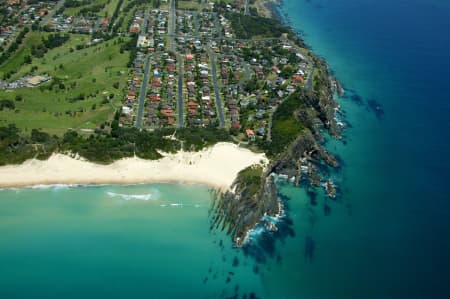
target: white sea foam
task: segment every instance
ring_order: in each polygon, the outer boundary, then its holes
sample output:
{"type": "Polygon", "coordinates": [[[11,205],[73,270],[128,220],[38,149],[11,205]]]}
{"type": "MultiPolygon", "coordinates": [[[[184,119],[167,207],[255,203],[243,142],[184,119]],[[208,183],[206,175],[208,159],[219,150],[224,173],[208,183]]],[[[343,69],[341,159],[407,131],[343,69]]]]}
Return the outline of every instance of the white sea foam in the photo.
{"type": "Polygon", "coordinates": [[[118,197],[125,200],[144,200],[146,201],[151,200],[155,200],[154,194],[150,193],[146,194],[123,194],[111,192],[107,192],[108,196],[113,197],[113,198],[118,197]]]}
{"type": "Polygon", "coordinates": [[[37,185],[33,185],[26,188],[35,189],[53,189],[57,190],[62,189],[66,189],[74,187],[78,187],[80,185],[72,184],[47,184],[49,185],[43,184],[39,184],[37,185]]]}

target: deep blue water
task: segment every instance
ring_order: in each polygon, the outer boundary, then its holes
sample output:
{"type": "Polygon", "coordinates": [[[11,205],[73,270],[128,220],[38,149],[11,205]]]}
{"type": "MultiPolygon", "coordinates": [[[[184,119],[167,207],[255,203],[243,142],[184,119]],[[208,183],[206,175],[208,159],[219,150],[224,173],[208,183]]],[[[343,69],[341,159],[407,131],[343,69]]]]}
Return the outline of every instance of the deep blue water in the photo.
{"type": "Polygon", "coordinates": [[[306,240],[314,240],[314,259],[286,258],[282,268],[270,274],[268,278],[286,298],[295,298],[292,294],[296,289],[298,298],[450,298],[450,197],[448,190],[450,179],[450,35],[450,5],[448,1],[424,0],[399,1],[377,0],[309,0],[284,0],[280,11],[302,35],[315,52],[328,61],[337,78],[341,80],[347,92],[347,97],[339,100],[351,126],[346,133],[347,145],[331,141],[327,146],[342,158],[344,166],[337,178],[341,184],[342,198],[331,204],[331,215],[324,216],[322,198],[317,206],[313,206],[306,200],[304,191],[287,186],[282,189],[294,199],[290,203],[297,234],[287,245],[280,245],[280,250],[288,257],[297,242],[298,253],[302,255],[306,240]],[[384,113],[375,114],[368,104],[373,102],[382,107],[384,113]],[[283,273],[291,273],[288,279],[282,277],[283,273]]]}

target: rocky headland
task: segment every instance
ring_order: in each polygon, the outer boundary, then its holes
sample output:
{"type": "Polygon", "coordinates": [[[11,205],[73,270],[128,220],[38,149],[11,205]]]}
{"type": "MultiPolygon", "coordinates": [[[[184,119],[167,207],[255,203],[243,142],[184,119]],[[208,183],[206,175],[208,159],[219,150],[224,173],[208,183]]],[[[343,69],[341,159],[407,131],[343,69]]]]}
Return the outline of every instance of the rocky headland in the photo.
{"type": "MultiPolygon", "coordinates": [[[[232,186],[231,191],[216,194],[213,206],[212,229],[219,229],[226,230],[232,237],[236,246],[241,246],[247,243],[251,231],[257,226],[263,224],[269,231],[276,231],[276,224],[265,225],[267,216],[274,217],[279,217],[283,215],[284,204],[279,195],[275,181],[275,177],[283,177],[297,186],[301,181],[314,187],[323,187],[329,198],[336,198],[336,187],[326,176],[326,168],[335,168],[339,166],[338,159],[324,148],[324,134],[328,133],[335,138],[340,138],[340,131],[335,116],[338,105],[334,99],[334,95],[338,92],[338,83],[331,75],[325,62],[317,57],[313,57],[315,62],[316,74],[314,86],[309,89],[302,89],[298,90],[280,105],[274,115],[284,110],[282,119],[290,118],[303,128],[288,142],[280,146],[265,144],[261,146],[270,158],[269,165],[253,165],[242,171],[238,175],[232,186]]],[[[274,117],[272,127],[277,126],[277,117],[274,117]]],[[[277,141],[272,139],[272,143],[277,141]]]]}

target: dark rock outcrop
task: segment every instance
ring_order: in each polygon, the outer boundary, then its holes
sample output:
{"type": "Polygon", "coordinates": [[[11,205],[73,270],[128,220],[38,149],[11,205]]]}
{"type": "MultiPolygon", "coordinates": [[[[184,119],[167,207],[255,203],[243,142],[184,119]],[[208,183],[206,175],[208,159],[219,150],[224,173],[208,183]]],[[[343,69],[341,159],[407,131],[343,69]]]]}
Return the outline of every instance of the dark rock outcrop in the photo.
{"type": "Polygon", "coordinates": [[[256,165],[241,171],[232,186],[232,190],[221,194],[217,194],[214,204],[213,210],[214,212],[211,229],[217,228],[227,229],[227,233],[232,235],[235,245],[240,246],[245,240],[247,232],[256,226],[261,220],[265,214],[275,216],[279,211],[279,203],[277,195],[277,189],[273,177],[263,172],[262,166],[256,165]]]}

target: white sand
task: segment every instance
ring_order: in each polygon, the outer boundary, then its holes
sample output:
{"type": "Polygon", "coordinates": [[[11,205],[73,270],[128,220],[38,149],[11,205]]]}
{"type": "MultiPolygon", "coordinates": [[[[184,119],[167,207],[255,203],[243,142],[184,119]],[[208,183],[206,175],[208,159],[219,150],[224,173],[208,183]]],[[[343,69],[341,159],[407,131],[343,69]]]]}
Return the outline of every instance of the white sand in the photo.
{"type": "Polygon", "coordinates": [[[267,159],[264,154],[257,154],[230,143],[221,143],[200,152],[180,152],[176,154],[167,154],[162,158],[155,161],[136,158],[125,158],[108,165],[101,165],[77,159],[61,154],[53,154],[47,161],[29,160],[20,165],[10,165],[0,167],[0,187],[17,187],[44,184],[124,184],[170,182],[191,183],[204,184],[224,190],[228,189],[236,177],[239,171],[253,164],[257,164],[263,161],[267,164],[267,159]]]}

